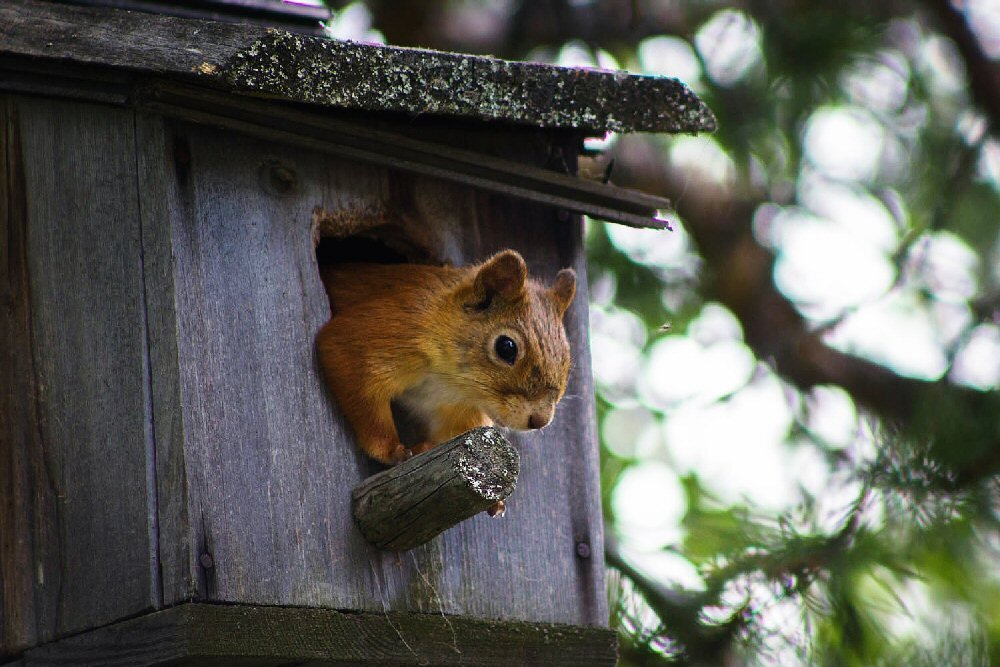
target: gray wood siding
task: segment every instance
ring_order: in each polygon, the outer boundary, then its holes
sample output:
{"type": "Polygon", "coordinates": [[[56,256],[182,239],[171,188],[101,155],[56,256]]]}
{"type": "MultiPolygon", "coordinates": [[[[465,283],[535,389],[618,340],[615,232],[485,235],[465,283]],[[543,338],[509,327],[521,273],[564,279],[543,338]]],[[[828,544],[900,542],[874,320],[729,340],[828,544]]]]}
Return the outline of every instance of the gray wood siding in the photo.
{"type": "Polygon", "coordinates": [[[188,507],[188,518],[161,517],[161,540],[164,545],[190,544],[194,557],[164,558],[165,601],[174,602],[194,594],[200,599],[280,604],[355,606],[361,593],[348,574],[352,568],[348,547],[354,537],[350,508],[350,482],[360,474],[355,458],[336,446],[345,440],[315,369],[314,335],[329,313],[315,265],[310,227],[311,209],[320,196],[318,163],[207,128],[187,126],[164,133],[149,152],[163,154],[166,220],[161,230],[170,240],[147,248],[151,261],[173,262],[169,299],[161,307],[176,309],[176,324],[167,315],[154,318],[167,330],[153,333],[154,340],[169,340],[176,330],[177,363],[156,368],[157,374],[179,393],[170,402],[183,407],[181,450],[168,457],[183,467],[187,484],[161,483],[162,506],[188,507]],[[261,164],[279,157],[298,168],[300,189],[295,196],[271,195],[261,186],[261,164]],[[200,556],[210,553],[213,567],[203,568],[200,556]]]}
{"type": "MultiPolygon", "coordinates": [[[[29,515],[31,546],[4,580],[34,578],[34,593],[19,590],[3,598],[3,615],[31,615],[14,634],[13,646],[92,627],[159,606],[154,496],[150,494],[152,441],[150,420],[142,270],[134,139],[134,114],[90,105],[14,98],[6,104],[8,118],[16,117],[20,157],[18,166],[24,186],[24,212],[20,221],[8,215],[6,224],[24,224],[22,247],[10,250],[24,254],[27,279],[12,297],[28,303],[30,336],[15,354],[29,354],[32,361],[19,360],[33,394],[13,417],[31,434],[25,440],[5,440],[6,456],[25,460],[28,465],[1,482],[18,486],[4,501],[20,504],[29,515]],[[25,502],[25,497],[44,500],[40,503],[25,502]]],[[[26,537],[3,533],[4,540],[26,537]]]]}

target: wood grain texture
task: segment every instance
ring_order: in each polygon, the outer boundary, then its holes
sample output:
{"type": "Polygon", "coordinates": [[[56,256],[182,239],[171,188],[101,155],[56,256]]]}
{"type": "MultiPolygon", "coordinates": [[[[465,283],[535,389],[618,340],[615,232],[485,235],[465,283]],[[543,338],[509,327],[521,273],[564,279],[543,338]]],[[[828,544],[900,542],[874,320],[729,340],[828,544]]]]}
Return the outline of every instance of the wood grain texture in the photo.
{"type": "Polygon", "coordinates": [[[278,27],[308,34],[324,35],[322,23],[331,20],[332,13],[327,7],[288,3],[271,0],[202,0],[197,5],[189,6],[155,0],[78,0],[79,4],[110,7],[132,11],[149,12],[191,18],[278,27]]]}
{"type": "Polygon", "coordinates": [[[0,240],[0,290],[0,372],[0,496],[5,500],[0,506],[0,657],[34,644],[55,624],[55,606],[52,594],[36,596],[34,590],[37,572],[58,572],[56,553],[55,492],[46,481],[45,458],[39,418],[39,390],[32,339],[32,307],[30,290],[27,201],[19,111],[16,99],[3,95],[0,99],[0,240]]]}
{"type": "Polygon", "coordinates": [[[476,428],[392,468],[373,475],[353,489],[352,495],[354,516],[360,530],[367,540],[380,549],[404,551],[426,543],[447,529],[508,498],[515,488],[519,469],[519,454],[496,428],[476,428]]]}
{"type": "Polygon", "coordinates": [[[370,119],[359,121],[332,118],[327,114],[278,107],[272,103],[243,98],[201,87],[172,84],[154,84],[136,94],[138,108],[185,120],[227,128],[266,140],[327,153],[340,157],[431,176],[636,227],[662,229],[670,225],[657,217],[659,211],[672,208],[669,200],[637,191],[579,178],[575,175],[499,158],[482,152],[414,139],[411,132],[393,132],[373,128],[370,119]]]}
{"type": "Polygon", "coordinates": [[[147,330],[149,349],[151,409],[150,416],[155,436],[156,449],[153,467],[156,483],[160,586],[167,594],[164,605],[197,596],[197,580],[190,577],[198,559],[197,545],[191,541],[190,521],[191,511],[185,455],[184,412],[178,371],[180,359],[174,272],[172,221],[182,214],[170,207],[178,204],[167,195],[172,179],[184,176],[183,165],[175,172],[174,148],[166,138],[162,119],[137,113],[136,120],[137,173],[142,241],[147,330]]]}
{"type": "MultiPolygon", "coordinates": [[[[313,338],[330,313],[314,259],[311,219],[317,205],[327,211],[371,207],[399,212],[397,223],[379,231],[432,252],[434,260],[470,264],[506,246],[521,250],[533,271],[550,280],[560,267],[573,266],[585,282],[580,220],[559,220],[552,212],[427,179],[418,179],[212,129],[169,122],[159,139],[148,182],[162,184],[163,208],[150,219],[171,241],[146,236],[147,261],[167,270],[163,294],[150,301],[151,341],[178,341],[157,368],[154,395],[162,388],[183,414],[168,435],[159,429],[172,422],[156,417],[157,443],[173,443],[173,454],[158,456],[160,507],[186,508],[187,516],[160,517],[165,599],[168,604],[190,598],[243,603],[318,606],[346,609],[444,612],[485,618],[606,625],[596,442],[592,428],[593,402],[586,355],[586,296],[578,297],[567,316],[575,358],[569,389],[553,424],[540,432],[517,436],[522,462],[519,489],[502,521],[479,515],[401,557],[380,552],[366,543],[352,523],[350,489],[379,468],[354,448],[350,432],[321,382],[314,352],[313,338]],[[268,174],[276,165],[293,177],[278,191],[268,174]],[[590,544],[590,558],[577,556],[580,542],[590,544]]],[[[495,137],[491,150],[540,164],[548,150],[525,138],[495,137]]]]}
{"type": "Polygon", "coordinates": [[[544,665],[575,667],[582,665],[614,665],[616,656],[616,637],[610,630],[551,624],[509,623],[434,614],[378,613],[344,613],[332,610],[230,605],[185,604],[46,645],[26,653],[22,667],[134,667],[150,665],[252,665],[256,667],[278,667],[284,665],[467,665],[507,667],[514,665],[544,665]]]}
{"type": "Polygon", "coordinates": [[[33,583],[29,599],[4,599],[4,606],[21,604],[31,619],[2,642],[5,649],[106,623],[159,605],[154,498],[150,492],[153,443],[148,417],[149,399],[133,116],[129,112],[75,103],[15,98],[23,161],[26,270],[28,292],[17,295],[30,303],[30,351],[31,361],[17,361],[17,379],[30,393],[19,415],[22,439],[11,444],[22,449],[12,460],[21,466],[19,490],[28,500],[11,500],[29,512],[16,537],[29,540],[30,555],[0,568],[33,583]],[[34,623],[34,633],[18,636],[34,623]]]}
{"type": "Polygon", "coordinates": [[[161,210],[149,220],[169,238],[148,237],[147,257],[168,272],[150,315],[151,338],[176,349],[159,358],[161,382],[153,388],[181,411],[180,423],[170,423],[171,437],[159,433],[164,420],[157,419],[157,437],[170,443],[171,452],[159,457],[161,507],[175,507],[180,512],[161,521],[165,602],[170,603],[196,596],[200,599],[358,608],[364,592],[355,569],[366,569],[363,541],[352,525],[349,490],[362,476],[354,453],[336,443],[346,441],[315,368],[314,336],[330,312],[315,266],[310,220],[326,176],[315,157],[284,147],[262,144],[213,129],[169,124],[164,132],[149,134],[150,154],[164,156],[150,163],[149,181],[162,180],[161,210]],[[295,173],[288,192],[273,189],[269,170],[279,167],[295,173]]]}

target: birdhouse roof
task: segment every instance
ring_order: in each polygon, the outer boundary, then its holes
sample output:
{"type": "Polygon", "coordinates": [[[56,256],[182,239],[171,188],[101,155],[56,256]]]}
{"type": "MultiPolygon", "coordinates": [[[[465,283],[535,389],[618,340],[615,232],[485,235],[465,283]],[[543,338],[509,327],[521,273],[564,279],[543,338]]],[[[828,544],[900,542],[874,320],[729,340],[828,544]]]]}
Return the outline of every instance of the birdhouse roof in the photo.
{"type": "Polygon", "coordinates": [[[70,67],[59,72],[67,87],[79,87],[78,67],[105,75],[95,94],[116,95],[123,77],[152,74],[183,79],[242,94],[347,109],[452,117],[553,128],[575,129],[594,134],[609,131],[691,133],[715,130],[715,120],[710,110],[686,85],[677,79],[587,68],[509,61],[496,58],[329,39],[261,26],[201,20],[141,12],[63,4],[41,0],[24,0],[0,5],[0,70],[47,63],[70,67]]]}

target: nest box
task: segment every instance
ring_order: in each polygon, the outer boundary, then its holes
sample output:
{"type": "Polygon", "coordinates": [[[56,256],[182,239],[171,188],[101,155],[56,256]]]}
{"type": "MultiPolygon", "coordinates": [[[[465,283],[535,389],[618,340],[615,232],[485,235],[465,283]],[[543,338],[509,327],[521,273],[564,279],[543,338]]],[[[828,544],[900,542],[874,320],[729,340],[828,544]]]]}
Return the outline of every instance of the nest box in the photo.
{"type": "Polygon", "coordinates": [[[587,335],[587,299],[582,216],[653,227],[660,199],[575,176],[583,138],[611,131],[694,132],[712,128],[712,114],[677,80],[337,41],[277,29],[31,0],[0,4],[0,537],[0,660],[19,665],[248,664],[611,664],[616,657],[606,601],[595,414],[587,335]],[[579,275],[579,293],[565,319],[574,361],[567,395],[549,428],[510,436],[520,457],[520,477],[502,521],[479,514],[409,551],[383,550],[365,540],[352,516],[352,490],[379,469],[360,453],[318,373],[313,337],[330,315],[317,264],[342,259],[469,264],[507,247],[520,250],[535,277],[548,281],[565,266],[579,275]]]}

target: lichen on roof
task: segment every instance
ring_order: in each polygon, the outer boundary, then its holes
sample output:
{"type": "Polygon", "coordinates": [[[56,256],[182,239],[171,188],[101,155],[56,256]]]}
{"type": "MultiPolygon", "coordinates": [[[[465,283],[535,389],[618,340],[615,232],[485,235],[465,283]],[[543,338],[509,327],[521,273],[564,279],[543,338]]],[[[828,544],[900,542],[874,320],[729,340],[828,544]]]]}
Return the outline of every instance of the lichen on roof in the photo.
{"type": "Polygon", "coordinates": [[[255,26],[33,0],[0,4],[0,59],[9,57],[57,68],[82,66],[100,82],[110,73],[117,80],[146,77],[196,79],[228,91],[340,108],[466,118],[550,128],[575,128],[596,134],[607,131],[700,132],[715,130],[714,115],[688,87],[676,79],[586,68],[571,68],[428,50],[339,41],[255,26]]]}
{"type": "Polygon", "coordinates": [[[688,87],[676,79],[585,68],[570,68],[411,48],[403,48],[315,38],[272,29],[248,47],[238,50],[213,73],[237,89],[330,106],[372,110],[467,117],[548,127],[577,128],[592,131],[690,133],[715,130],[714,115],[688,87]]]}

